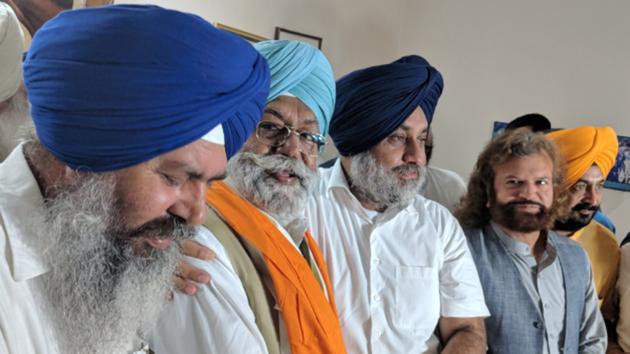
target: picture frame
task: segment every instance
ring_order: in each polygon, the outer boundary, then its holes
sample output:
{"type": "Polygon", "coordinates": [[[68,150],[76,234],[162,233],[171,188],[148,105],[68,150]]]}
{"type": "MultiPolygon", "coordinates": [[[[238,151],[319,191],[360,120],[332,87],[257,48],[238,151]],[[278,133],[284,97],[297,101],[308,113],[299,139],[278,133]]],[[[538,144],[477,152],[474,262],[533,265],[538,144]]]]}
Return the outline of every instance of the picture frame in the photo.
{"type": "Polygon", "coordinates": [[[268,39],[268,38],[249,32],[218,22],[215,22],[214,25],[217,28],[237,35],[241,37],[251,43],[255,43],[263,41],[268,39]]]}
{"type": "Polygon", "coordinates": [[[274,39],[279,40],[296,40],[304,42],[312,46],[321,50],[322,46],[323,38],[316,36],[280,27],[276,27],[275,30],[274,39]]]}
{"type": "Polygon", "coordinates": [[[604,186],[608,188],[624,191],[630,191],[630,137],[624,136],[618,136],[619,150],[613,166],[607,177],[607,179],[604,186]]]}
{"type": "MultiPolygon", "coordinates": [[[[623,191],[630,191],[630,137],[618,135],[617,137],[619,146],[617,155],[613,166],[610,171],[604,184],[605,188],[613,189],[623,191]]],[[[508,124],[505,122],[495,121],[493,124],[493,128],[492,137],[494,138],[499,135],[502,134],[508,124]]]]}

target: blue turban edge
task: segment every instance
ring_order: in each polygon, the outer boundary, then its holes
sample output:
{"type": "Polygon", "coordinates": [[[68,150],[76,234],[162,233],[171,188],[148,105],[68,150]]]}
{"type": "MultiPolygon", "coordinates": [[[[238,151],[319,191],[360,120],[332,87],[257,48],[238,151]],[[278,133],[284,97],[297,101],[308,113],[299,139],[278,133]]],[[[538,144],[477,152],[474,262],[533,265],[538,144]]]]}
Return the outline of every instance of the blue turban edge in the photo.
{"type": "Polygon", "coordinates": [[[271,40],[257,43],[253,45],[267,60],[270,68],[271,76],[271,86],[267,102],[274,100],[282,94],[287,92],[292,94],[301,100],[315,115],[318,121],[321,134],[325,136],[328,134],[328,126],[334,109],[336,93],[334,77],[331,65],[320,50],[302,42],[282,40],[271,40]]]}
{"type": "Polygon", "coordinates": [[[337,101],[330,127],[330,134],[338,151],[344,156],[351,156],[368,150],[387,137],[405,121],[417,107],[421,107],[430,125],[434,111],[444,86],[441,74],[422,57],[415,55],[409,55],[401,58],[389,64],[370,67],[352,72],[337,81],[337,101]]]}
{"type": "Polygon", "coordinates": [[[198,16],[147,5],[115,5],[62,12],[45,24],[36,34],[25,60],[24,75],[38,138],[55,156],[73,169],[97,172],[112,171],[136,165],[195,141],[220,123],[224,130],[226,156],[232,156],[252,133],[262,114],[269,86],[269,70],[265,59],[244,40],[234,35],[217,29],[198,16]]]}

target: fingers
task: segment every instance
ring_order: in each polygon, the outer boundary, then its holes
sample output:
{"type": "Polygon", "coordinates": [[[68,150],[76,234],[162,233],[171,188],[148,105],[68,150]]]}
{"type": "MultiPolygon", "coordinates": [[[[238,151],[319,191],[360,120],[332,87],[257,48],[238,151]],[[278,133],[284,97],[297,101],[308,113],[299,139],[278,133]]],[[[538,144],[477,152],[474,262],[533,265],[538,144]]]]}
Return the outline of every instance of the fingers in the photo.
{"type": "Polygon", "coordinates": [[[174,276],[173,278],[175,289],[185,294],[190,296],[195,295],[198,289],[197,285],[193,282],[187,281],[177,276],[174,276]]]}
{"type": "Polygon", "coordinates": [[[210,275],[205,271],[201,269],[192,266],[184,260],[180,262],[178,277],[179,276],[183,280],[188,282],[192,281],[200,283],[205,284],[209,283],[210,279],[210,275]]]}
{"type": "Polygon", "coordinates": [[[181,250],[184,255],[196,258],[202,260],[211,260],[215,258],[215,253],[211,250],[195,241],[191,240],[184,240],[181,245],[181,250]]]}
{"type": "MultiPolygon", "coordinates": [[[[206,284],[210,282],[210,275],[203,270],[192,266],[187,261],[181,261],[179,266],[178,273],[173,278],[175,288],[181,292],[188,295],[193,295],[197,293],[198,289],[198,283],[206,284]]],[[[181,251],[183,255],[203,260],[212,260],[216,257],[213,251],[193,240],[184,240],[181,245],[181,251]]]]}

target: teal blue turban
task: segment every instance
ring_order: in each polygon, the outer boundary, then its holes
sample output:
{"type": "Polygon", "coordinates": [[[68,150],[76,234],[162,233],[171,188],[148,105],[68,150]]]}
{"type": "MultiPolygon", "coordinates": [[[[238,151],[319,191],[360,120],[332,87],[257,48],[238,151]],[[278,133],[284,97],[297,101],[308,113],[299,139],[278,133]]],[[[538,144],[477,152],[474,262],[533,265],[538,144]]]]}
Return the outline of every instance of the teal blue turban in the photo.
{"type": "Polygon", "coordinates": [[[272,101],[284,93],[289,93],[300,99],[315,115],[318,121],[321,134],[325,136],[328,132],[328,126],[334,109],[336,93],[335,82],[331,66],[321,51],[307,44],[298,41],[276,40],[270,40],[257,43],[253,46],[267,59],[271,74],[271,86],[267,102],[272,101]]]}

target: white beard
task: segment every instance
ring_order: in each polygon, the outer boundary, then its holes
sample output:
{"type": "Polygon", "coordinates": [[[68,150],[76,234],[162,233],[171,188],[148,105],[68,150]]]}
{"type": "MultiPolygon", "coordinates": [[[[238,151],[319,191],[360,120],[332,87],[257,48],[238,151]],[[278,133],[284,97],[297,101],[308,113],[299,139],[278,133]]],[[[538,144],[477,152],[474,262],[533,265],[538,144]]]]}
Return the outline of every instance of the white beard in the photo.
{"type": "Polygon", "coordinates": [[[242,196],[257,207],[274,217],[279,223],[285,227],[296,220],[304,218],[304,209],[308,198],[317,180],[317,172],[310,170],[303,162],[280,154],[268,155],[259,155],[249,152],[240,152],[228,162],[227,170],[229,181],[242,196]],[[270,173],[285,171],[295,175],[297,182],[289,185],[279,183],[270,173]]]}
{"type": "Polygon", "coordinates": [[[370,151],[366,151],[352,156],[349,174],[351,181],[351,188],[359,200],[365,199],[370,202],[376,205],[378,210],[385,210],[394,207],[404,208],[410,204],[419,192],[424,179],[424,167],[410,164],[399,166],[393,169],[386,168],[379,163],[370,151]],[[395,170],[409,169],[417,172],[417,178],[412,180],[404,180],[399,177],[395,170]]]}
{"type": "MultiPolygon", "coordinates": [[[[93,174],[82,178],[66,192],[47,201],[45,207],[46,221],[41,235],[51,244],[44,253],[52,270],[43,277],[44,290],[43,295],[49,307],[61,353],[96,353],[101,354],[124,353],[129,352],[131,343],[155,322],[165,304],[172,277],[180,259],[180,253],[175,245],[164,251],[150,250],[146,256],[135,255],[131,244],[117,233],[112,226],[125,221],[116,215],[115,174],[93,174]]],[[[183,226],[172,231],[176,238],[192,237],[192,230],[183,226]]]]}

